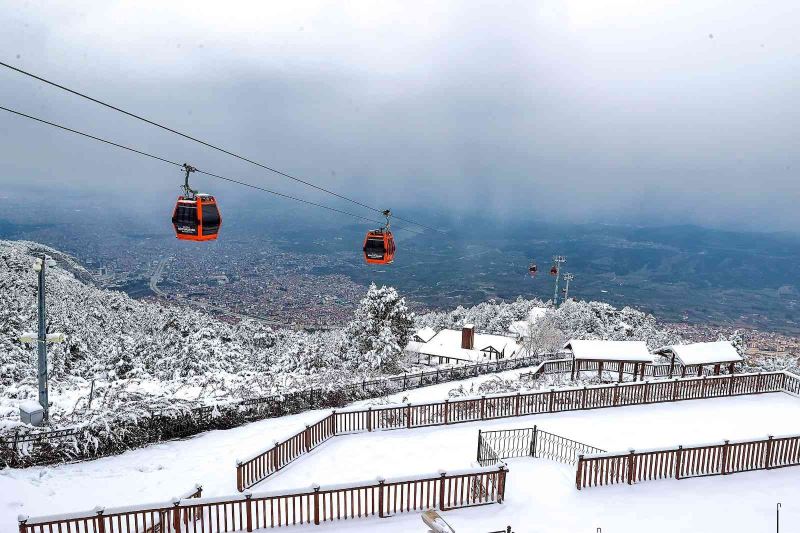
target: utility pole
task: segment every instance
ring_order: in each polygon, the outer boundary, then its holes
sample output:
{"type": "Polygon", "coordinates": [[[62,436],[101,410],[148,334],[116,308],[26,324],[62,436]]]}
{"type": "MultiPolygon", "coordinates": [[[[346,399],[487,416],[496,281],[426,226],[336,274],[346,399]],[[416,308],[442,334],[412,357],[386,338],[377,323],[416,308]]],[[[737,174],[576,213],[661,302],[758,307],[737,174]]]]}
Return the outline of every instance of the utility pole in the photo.
{"type": "Polygon", "coordinates": [[[570,281],[574,279],[574,275],[571,273],[565,273],[564,278],[564,279],[566,283],[564,291],[564,300],[562,301],[567,301],[569,292],[570,281]]]}
{"type": "Polygon", "coordinates": [[[561,265],[566,262],[566,257],[561,255],[553,256],[553,261],[556,267],[556,276],[553,301],[554,307],[558,307],[558,298],[559,284],[561,272],[561,265]]]}

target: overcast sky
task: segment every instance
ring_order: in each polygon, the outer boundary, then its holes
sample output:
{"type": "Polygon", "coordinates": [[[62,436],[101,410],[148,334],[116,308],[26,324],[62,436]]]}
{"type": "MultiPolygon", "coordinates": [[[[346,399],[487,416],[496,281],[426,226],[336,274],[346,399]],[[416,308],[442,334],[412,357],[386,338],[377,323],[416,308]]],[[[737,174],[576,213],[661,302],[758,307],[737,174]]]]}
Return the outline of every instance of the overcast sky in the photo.
{"type": "MultiPolygon", "coordinates": [[[[0,48],[3,60],[377,206],[392,206],[398,214],[413,207],[431,213],[470,211],[562,221],[597,221],[645,224],[671,222],[744,229],[795,230],[800,220],[800,45],[798,0],[772,0],[768,2],[624,0],[489,2],[133,2],[28,2],[0,0],[0,48]]],[[[137,192],[174,197],[180,177],[174,168],[0,113],[0,190],[33,183],[96,191],[137,192]]],[[[348,205],[9,71],[0,68],[0,104],[211,170],[343,208],[348,205]]],[[[240,199],[233,187],[197,178],[202,189],[240,199]]]]}

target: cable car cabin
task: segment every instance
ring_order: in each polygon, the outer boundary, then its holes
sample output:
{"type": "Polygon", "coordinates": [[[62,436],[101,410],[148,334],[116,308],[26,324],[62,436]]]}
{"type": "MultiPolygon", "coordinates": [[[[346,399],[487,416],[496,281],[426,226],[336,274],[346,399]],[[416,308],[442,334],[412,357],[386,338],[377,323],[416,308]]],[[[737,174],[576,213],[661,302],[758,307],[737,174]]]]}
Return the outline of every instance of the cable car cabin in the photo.
{"type": "Polygon", "coordinates": [[[551,267],[550,271],[550,275],[555,276],[558,274],[558,267],[554,265],[554,266],[551,267]]]}
{"type": "Polygon", "coordinates": [[[538,268],[536,264],[531,264],[529,268],[529,273],[531,277],[535,277],[538,271],[538,268]]]}
{"type": "Polygon", "coordinates": [[[363,248],[366,263],[383,265],[392,263],[394,258],[396,248],[393,236],[390,230],[378,229],[367,233],[364,243],[363,248]]]}
{"type": "Polygon", "coordinates": [[[178,240],[206,241],[217,239],[221,223],[221,216],[214,197],[206,194],[198,194],[193,197],[179,196],[172,217],[172,221],[178,240]]]}

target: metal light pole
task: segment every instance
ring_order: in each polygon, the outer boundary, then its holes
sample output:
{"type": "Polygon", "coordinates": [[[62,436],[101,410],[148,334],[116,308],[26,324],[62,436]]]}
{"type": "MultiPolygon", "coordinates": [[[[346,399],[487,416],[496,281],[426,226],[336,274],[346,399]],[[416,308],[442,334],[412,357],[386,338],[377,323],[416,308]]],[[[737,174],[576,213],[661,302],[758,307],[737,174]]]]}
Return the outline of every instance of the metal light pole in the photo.
{"type": "Polygon", "coordinates": [[[33,269],[38,274],[38,333],[26,333],[19,337],[20,341],[27,344],[37,343],[38,361],[38,399],[43,411],[43,420],[47,422],[49,414],[47,343],[64,343],[65,337],[63,333],[46,334],[45,281],[45,271],[48,266],[53,267],[56,261],[44,255],[34,261],[33,269]]]}
{"type": "Polygon", "coordinates": [[[780,513],[781,503],[777,503],[776,508],[776,533],[780,533],[780,513]]]}
{"type": "Polygon", "coordinates": [[[570,281],[574,279],[574,275],[571,273],[565,273],[564,278],[564,279],[566,283],[564,291],[564,300],[562,301],[567,301],[568,299],[570,281]]]}
{"type": "Polygon", "coordinates": [[[558,307],[558,296],[559,284],[561,272],[561,264],[566,263],[566,257],[561,255],[553,256],[553,260],[556,266],[556,276],[553,301],[554,307],[558,307]]]}
{"type": "Polygon", "coordinates": [[[41,259],[37,259],[34,268],[36,271],[38,265],[38,333],[37,341],[38,355],[38,374],[39,402],[43,409],[43,418],[46,424],[48,420],[49,411],[48,388],[47,351],[46,326],[45,287],[45,273],[47,265],[47,259],[45,255],[42,255],[41,259]]]}

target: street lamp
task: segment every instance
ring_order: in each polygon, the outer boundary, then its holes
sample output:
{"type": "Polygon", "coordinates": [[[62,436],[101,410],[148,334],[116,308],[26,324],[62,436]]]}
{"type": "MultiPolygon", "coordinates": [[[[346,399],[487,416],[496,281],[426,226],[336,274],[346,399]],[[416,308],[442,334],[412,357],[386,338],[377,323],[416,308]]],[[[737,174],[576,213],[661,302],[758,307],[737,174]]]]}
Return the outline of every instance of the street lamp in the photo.
{"type": "Polygon", "coordinates": [[[45,274],[46,268],[55,266],[55,260],[44,255],[40,258],[36,258],[33,265],[33,270],[38,274],[38,333],[32,332],[25,333],[19,337],[20,342],[27,344],[37,344],[38,352],[38,375],[39,403],[43,410],[43,420],[47,422],[49,413],[48,386],[47,343],[63,343],[67,337],[62,333],[46,334],[45,291],[45,274]]]}

